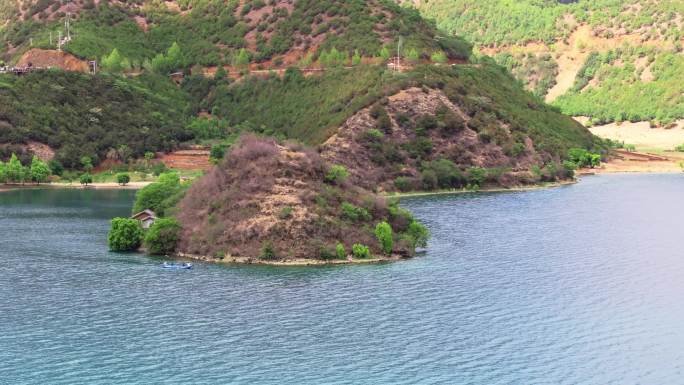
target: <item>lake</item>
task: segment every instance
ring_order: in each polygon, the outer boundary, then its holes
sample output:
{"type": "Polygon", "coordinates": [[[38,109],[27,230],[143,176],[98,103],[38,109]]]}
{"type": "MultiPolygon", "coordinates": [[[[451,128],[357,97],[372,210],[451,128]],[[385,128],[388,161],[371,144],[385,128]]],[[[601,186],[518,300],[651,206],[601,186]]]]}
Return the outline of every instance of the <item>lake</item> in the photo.
{"type": "Polygon", "coordinates": [[[574,186],[526,192],[437,196],[405,199],[402,203],[430,228],[433,237],[426,252],[414,259],[390,264],[304,268],[199,264],[192,271],[166,271],[160,267],[161,259],[107,252],[108,219],[129,214],[133,191],[71,190],[26,190],[0,193],[0,259],[3,264],[0,280],[0,384],[547,384],[681,384],[684,377],[684,261],[682,223],[684,216],[684,175],[666,175],[619,175],[588,177],[574,186]]]}

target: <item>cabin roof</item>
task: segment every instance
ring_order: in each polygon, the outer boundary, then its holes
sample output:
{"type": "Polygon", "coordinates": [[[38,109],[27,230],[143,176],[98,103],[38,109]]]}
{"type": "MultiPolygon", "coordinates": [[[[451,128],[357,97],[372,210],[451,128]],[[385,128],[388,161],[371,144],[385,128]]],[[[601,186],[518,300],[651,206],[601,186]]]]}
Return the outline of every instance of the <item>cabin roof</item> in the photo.
{"type": "Polygon", "coordinates": [[[151,210],[150,209],[146,209],[142,211],[133,215],[131,218],[134,219],[138,220],[155,219],[157,218],[156,214],[151,210]]]}

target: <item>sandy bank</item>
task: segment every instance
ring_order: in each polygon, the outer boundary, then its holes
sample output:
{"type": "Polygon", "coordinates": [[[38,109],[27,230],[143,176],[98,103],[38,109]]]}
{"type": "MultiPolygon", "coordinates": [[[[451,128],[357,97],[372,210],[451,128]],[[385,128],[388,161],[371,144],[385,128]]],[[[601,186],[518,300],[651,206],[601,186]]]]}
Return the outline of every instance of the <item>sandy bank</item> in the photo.
{"type": "Polygon", "coordinates": [[[245,264],[275,266],[315,266],[338,265],[363,264],[371,264],[398,261],[404,258],[398,256],[362,259],[356,259],[352,258],[343,260],[331,260],[309,259],[300,258],[296,259],[268,260],[262,260],[257,258],[239,257],[233,257],[227,256],[221,259],[184,253],[179,253],[177,256],[185,259],[198,260],[206,262],[224,264],[245,264]]]}
{"type": "Polygon", "coordinates": [[[10,184],[0,185],[0,192],[22,189],[43,189],[47,188],[66,189],[111,189],[134,190],[140,189],[154,182],[132,182],[124,186],[111,182],[113,183],[93,183],[85,186],[75,183],[70,184],[66,183],[35,184],[26,184],[22,185],[18,184],[10,184]]]}

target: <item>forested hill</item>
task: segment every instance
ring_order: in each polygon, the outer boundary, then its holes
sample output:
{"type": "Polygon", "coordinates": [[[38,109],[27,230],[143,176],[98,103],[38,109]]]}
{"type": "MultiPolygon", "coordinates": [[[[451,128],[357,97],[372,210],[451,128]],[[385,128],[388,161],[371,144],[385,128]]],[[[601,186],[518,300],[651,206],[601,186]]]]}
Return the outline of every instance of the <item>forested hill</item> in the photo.
{"type": "Polygon", "coordinates": [[[420,10],[426,17],[436,20],[438,27],[447,32],[462,35],[474,42],[480,53],[492,56],[501,64],[506,66],[534,92],[559,106],[566,114],[590,116],[593,124],[624,120],[639,121],[649,120],[658,125],[666,125],[677,119],[684,118],[682,84],[684,84],[684,72],[677,70],[684,65],[682,53],[684,2],[677,0],[581,0],[577,1],[535,0],[508,1],[502,0],[431,0],[417,2],[420,10]]]}
{"type": "Polygon", "coordinates": [[[181,67],[261,63],[268,68],[315,60],[321,53],[336,50],[350,56],[356,53],[360,57],[371,58],[390,54],[382,52],[383,48],[394,49],[401,37],[403,47],[427,59],[436,52],[443,52],[450,57],[466,59],[471,47],[462,40],[437,36],[436,28],[421,18],[417,11],[400,7],[391,0],[246,0],[181,0],[164,2],[145,0],[125,1],[103,0],[22,0],[14,10],[8,1],[0,11],[0,35],[5,44],[0,51],[5,53],[5,61],[15,59],[31,47],[55,49],[59,33],[72,39],[64,43],[64,50],[82,59],[100,59],[116,50],[132,69],[143,69],[159,63],[158,55],[164,54],[175,42],[181,47],[181,67]],[[70,19],[70,30],[66,31],[63,24],[70,19]]]}
{"type": "Polygon", "coordinates": [[[0,159],[4,161],[14,149],[21,148],[27,160],[38,147],[68,168],[80,168],[84,157],[96,163],[118,164],[146,154],[197,144],[211,146],[216,158],[240,136],[251,133],[313,146],[334,163],[348,168],[351,180],[387,190],[481,187],[486,184],[515,185],[567,178],[580,163],[571,161],[570,150],[580,148],[601,151],[604,145],[579,124],[526,91],[504,69],[488,60],[470,61],[472,45],[457,37],[443,35],[415,9],[403,7],[390,0],[309,0],[233,1],[229,0],[143,1],[22,2],[20,8],[2,10],[16,15],[2,26],[8,64],[44,66],[35,60],[53,59],[57,68],[33,71],[23,76],[0,74],[0,159]],[[97,75],[62,69],[81,68],[93,59],[99,62],[97,75]],[[61,42],[64,53],[53,49],[59,35],[71,38],[61,42]]]}

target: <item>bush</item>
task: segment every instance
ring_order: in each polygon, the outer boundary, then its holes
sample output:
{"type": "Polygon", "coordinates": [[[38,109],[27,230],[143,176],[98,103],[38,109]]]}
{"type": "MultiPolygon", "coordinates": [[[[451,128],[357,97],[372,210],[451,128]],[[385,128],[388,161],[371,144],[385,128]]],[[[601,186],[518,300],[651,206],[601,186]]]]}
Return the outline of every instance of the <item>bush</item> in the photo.
{"type": "Polygon", "coordinates": [[[568,156],[569,160],[575,163],[579,167],[590,167],[592,168],[600,166],[601,158],[600,154],[595,154],[581,148],[571,148],[568,152],[568,156]]]}
{"type": "Polygon", "coordinates": [[[85,173],[80,176],[79,180],[81,184],[86,186],[89,184],[93,183],[93,177],[89,173],[85,173]]]}
{"type": "Polygon", "coordinates": [[[360,244],[354,244],[352,247],[352,253],[354,257],[354,258],[361,259],[370,258],[371,254],[370,255],[370,250],[367,246],[360,244]]]}
{"type": "Polygon", "coordinates": [[[124,186],[130,182],[130,178],[129,174],[125,173],[120,173],[116,175],[117,183],[120,185],[124,186]]]}
{"type": "Polygon", "coordinates": [[[283,207],[279,213],[278,217],[283,220],[288,219],[292,217],[293,208],[290,206],[285,206],[287,207],[283,207]]]}
{"type": "Polygon", "coordinates": [[[675,151],[680,152],[684,152],[684,144],[681,144],[675,147],[675,151]]]}
{"type": "Polygon", "coordinates": [[[353,222],[362,221],[367,221],[371,219],[371,215],[366,209],[359,207],[347,202],[343,202],[341,206],[341,218],[349,220],[353,222]]]}
{"type": "Polygon", "coordinates": [[[270,260],[274,260],[278,258],[277,257],[275,249],[273,243],[270,241],[265,241],[262,247],[260,259],[270,260]]]}
{"type": "Polygon", "coordinates": [[[408,177],[400,176],[395,179],[394,184],[397,189],[402,192],[407,192],[412,190],[414,185],[414,180],[408,177]]]}
{"type": "Polygon", "coordinates": [[[181,191],[180,178],[176,173],[165,173],[160,176],[157,182],[151,184],[143,188],[136,193],[136,197],[133,209],[134,213],[149,209],[153,211],[158,215],[163,216],[166,209],[172,206],[176,202],[171,202],[170,199],[175,196],[181,191]]]}
{"type": "Polygon", "coordinates": [[[339,243],[336,246],[335,251],[336,249],[336,255],[338,259],[346,259],[347,255],[346,249],[345,248],[343,244],[339,243]]]}
{"type": "Polygon", "coordinates": [[[375,228],[375,235],[379,242],[384,253],[388,255],[392,254],[393,246],[393,234],[391,226],[385,221],[384,221],[377,224],[375,228]]]}
{"type": "Polygon", "coordinates": [[[108,237],[108,243],[110,250],[119,252],[124,251],[132,251],[138,249],[141,243],[143,232],[139,222],[136,220],[128,218],[122,218],[118,217],[111,220],[111,228],[108,237]]]}
{"type": "Polygon", "coordinates": [[[178,242],[181,226],[175,218],[161,218],[156,220],[146,233],[144,239],[145,246],[150,254],[157,255],[169,254],[175,251],[178,242]]]}
{"type": "Polygon", "coordinates": [[[329,183],[338,185],[344,183],[350,175],[346,168],[341,165],[332,165],[328,171],[325,177],[325,181],[329,183]]]}
{"type": "Polygon", "coordinates": [[[428,229],[423,225],[415,221],[413,221],[409,226],[405,234],[410,238],[412,245],[414,248],[418,247],[425,248],[429,239],[430,235],[428,229]]]}

